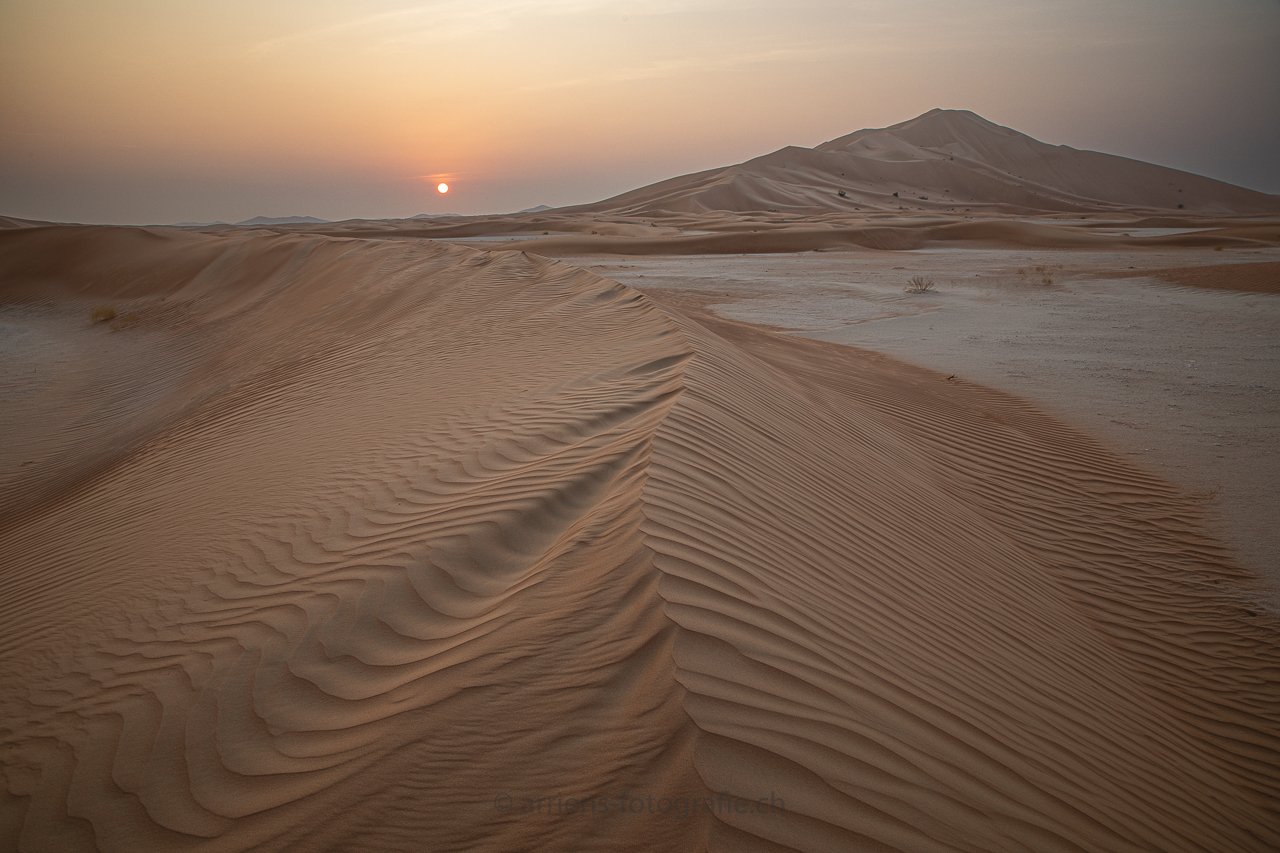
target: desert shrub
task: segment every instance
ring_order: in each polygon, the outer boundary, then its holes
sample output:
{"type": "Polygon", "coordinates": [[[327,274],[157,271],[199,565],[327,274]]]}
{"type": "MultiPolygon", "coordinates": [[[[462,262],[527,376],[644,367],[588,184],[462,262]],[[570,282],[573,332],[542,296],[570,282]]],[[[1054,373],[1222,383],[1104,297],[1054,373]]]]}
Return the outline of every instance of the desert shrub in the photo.
{"type": "Polygon", "coordinates": [[[913,276],[909,281],[905,291],[909,293],[925,293],[931,291],[934,285],[934,281],[930,278],[923,276],[913,276]]]}
{"type": "Polygon", "coordinates": [[[1064,269],[1062,264],[1056,264],[1052,265],[1039,265],[1029,270],[1024,268],[1019,268],[1017,271],[1018,276],[1025,280],[1036,280],[1045,285],[1051,285],[1055,282],[1053,277],[1056,271],[1064,269]]]}
{"type": "Polygon", "coordinates": [[[91,320],[95,323],[113,320],[117,315],[117,310],[112,306],[100,306],[94,308],[91,313],[91,320]]]}

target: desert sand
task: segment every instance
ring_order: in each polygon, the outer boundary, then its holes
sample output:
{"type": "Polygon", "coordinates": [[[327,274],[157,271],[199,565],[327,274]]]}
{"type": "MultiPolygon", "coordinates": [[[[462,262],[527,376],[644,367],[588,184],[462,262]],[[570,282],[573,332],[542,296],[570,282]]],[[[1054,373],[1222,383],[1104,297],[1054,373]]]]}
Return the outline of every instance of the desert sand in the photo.
{"type": "Polygon", "coordinates": [[[966,851],[1266,851],[1280,848],[1280,615],[1264,572],[1274,564],[1275,378],[1280,220],[1253,212],[1173,212],[1103,200],[1096,211],[921,212],[564,210],[472,219],[176,229],[0,223],[0,609],[0,840],[19,851],[797,850],[966,851]],[[902,292],[915,274],[935,279],[929,293],[902,292]]]}
{"type": "Polygon", "coordinates": [[[430,243],[269,234],[198,235],[156,230],[56,227],[4,231],[0,259],[8,286],[3,530],[5,827],[19,849],[415,849],[634,849],[636,832],[663,849],[1264,849],[1277,843],[1277,621],[1207,528],[1204,505],[1021,399],[864,351],[717,319],[546,258],[430,243]],[[716,808],[722,797],[786,803],[764,814],[716,808]],[[596,815],[565,813],[564,797],[593,802],[596,815]],[[90,311],[107,303],[118,316],[94,324],[90,311]]]}
{"type": "Polygon", "coordinates": [[[1280,397],[1280,263],[1257,260],[1280,252],[1094,252],[961,249],[905,252],[570,259],[600,275],[635,286],[654,297],[730,319],[769,326],[788,333],[860,347],[933,369],[958,381],[975,381],[1016,395],[1093,436],[1153,474],[1169,480],[1203,503],[1214,528],[1239,562],[1267,579],[1271,604],[1280,605],[1280,492],[1280,397]],[[905,287],[915,275],[935,281],[927,294],[907,293],[905,287]]]}

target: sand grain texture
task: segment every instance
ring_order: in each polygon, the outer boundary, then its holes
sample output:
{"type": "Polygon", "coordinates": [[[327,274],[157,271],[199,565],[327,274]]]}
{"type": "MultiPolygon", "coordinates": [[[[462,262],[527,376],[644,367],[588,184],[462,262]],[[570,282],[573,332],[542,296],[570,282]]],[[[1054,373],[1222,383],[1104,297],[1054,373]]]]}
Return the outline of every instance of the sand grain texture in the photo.
{"type": "Polygon", "coordinates": [[[1256,610],[1190,500],[1014,398],[834,344],[789,338],[662,305],[616,283],[542,257],[405,241],[66,227],[6,229],[0,236],[7,364],[0,481],[0,760],[4,773],[0,837],[15,850],[1182,850],[1261,851],[1280,847],[1280,651],[1275,620],[1256,610]],[[688,803],[727,794],[754,802],[775,795],[786,810],[621,813],[622,794],[688,803]],[[137,321],[118,328],[90,321],[91,308],[108,302],[137,321]],[[605,814],[565,814],[562,798],[602,798],[605,814]],[[526,803],[550,797],[558,811],[527,813],[526,803]]]}

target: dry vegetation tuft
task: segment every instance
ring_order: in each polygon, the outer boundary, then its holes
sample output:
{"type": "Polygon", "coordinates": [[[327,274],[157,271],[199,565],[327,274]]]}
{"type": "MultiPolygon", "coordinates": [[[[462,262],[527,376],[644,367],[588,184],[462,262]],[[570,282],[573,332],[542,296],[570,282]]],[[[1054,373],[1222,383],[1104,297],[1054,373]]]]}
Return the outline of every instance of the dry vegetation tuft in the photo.
{"type": "Polygon", "coordinates": [[[1037,280],[1044,285],[1053,285],[1055,272],[1063,269],[1063,264],[1057,264],[1055,265],[1040,265],[1028,270],[1024,268],[1019,268],[1017,272],[1020,278],[1025,279],[1037,280]]]}
{"type": "Polygon", "coordinates": [[[923,276],[913,276],[909,281],[908,285],[904,290],[909,293],[926,293],[931,291],[934,286],[934,281],[930,278],[923,276]]]}
{"type": "Polygon", "coordinates": [[[117,315],[117,310],[112,306],[98,306],[93,309],[91,313],[91,320],[95,323],[113,320],[117,315]]]}

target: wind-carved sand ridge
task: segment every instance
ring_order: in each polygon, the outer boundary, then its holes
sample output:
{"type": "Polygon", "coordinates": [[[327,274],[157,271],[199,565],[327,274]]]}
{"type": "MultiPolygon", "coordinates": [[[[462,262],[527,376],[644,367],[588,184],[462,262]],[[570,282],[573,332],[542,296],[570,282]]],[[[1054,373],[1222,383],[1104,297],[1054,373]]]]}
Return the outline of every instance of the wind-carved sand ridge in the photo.
{"type": "Polygon", "coordinates": [[[622,285],[544,258],[431,243],[288,235],[55,227],[0,232],[8,363],[0,521],[0,761],[5,777],[0,837],[16,850],[825,850],[1271,850],[1280,845],[1280,625],[1250,604],[1249,576],[1229,564],[1192,501],[1017,399],[847,347],[788,337],[657,303],[622,285]],[[728,795],[753,804],[776,796],[779,809],[672,811],[728,795]],[[115,330],[88,318],[103,303],[138,319],[115,330]],[[621,810],[624,795],[667,801],[668,809],[621,810]],[[564,797],[604,803],[602,814],[569,813],[564,797]]]}

